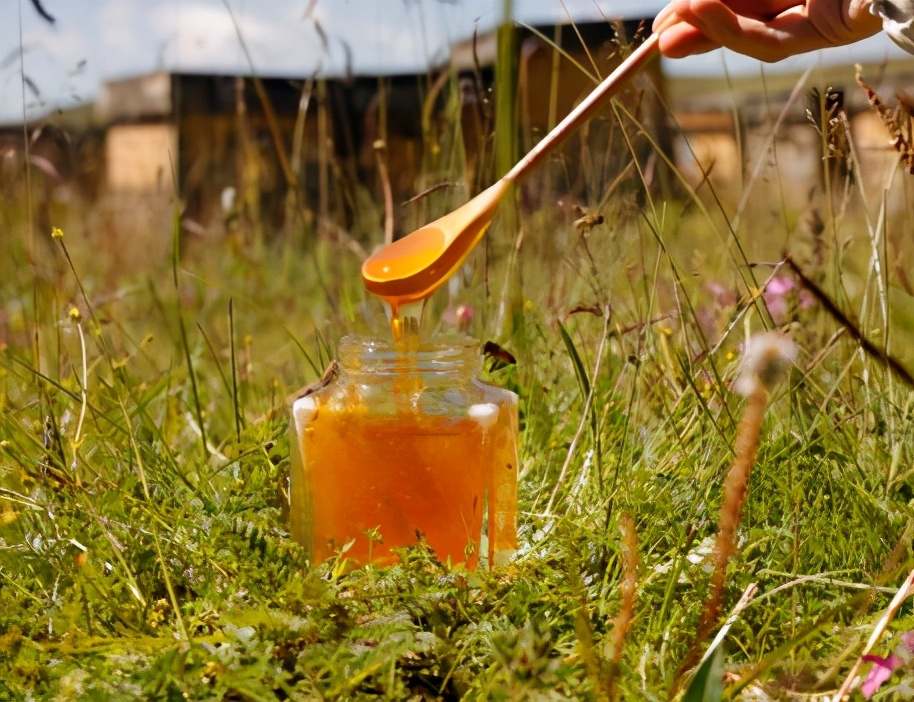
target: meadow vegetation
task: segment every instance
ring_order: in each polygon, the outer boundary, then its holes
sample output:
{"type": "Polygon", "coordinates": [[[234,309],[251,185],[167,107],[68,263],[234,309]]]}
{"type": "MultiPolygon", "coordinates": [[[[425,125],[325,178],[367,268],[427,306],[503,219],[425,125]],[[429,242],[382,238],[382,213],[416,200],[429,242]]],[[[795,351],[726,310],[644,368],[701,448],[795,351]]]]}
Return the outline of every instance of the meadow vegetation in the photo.
{"type": "MultiPolygon", "coordinates": [[[[474,308],[469,334],[498,342],[517,357],[517,366],[483,371],[490,381],[516,390],[521,402],[520,549],[512,565],[492,572],[459,572],[418,547],[403,553],[401,566],[347,571],[342,561],[311,565],[287,535],[288,397],[320,375],[345,333],[385,333],[383,311],[360,287],[358,251],[338,232],[317,232],[303,194],[279,233],[254,218],[239,217],[227,234],[206,238],[182,230],[179,203],[119,235],[120,245],[152,253],[126,266],[102,235],[101,217],[75,202],[54,211],[53,231],[38,230],[30,201],[41,177],[30,170],[2,193],[0,217],[0,699],[676,699],[828,699],[848,677],[879,620],[914,568],[914,394],[906,379],[886,364],[888,354],[911,372],[911,291],[904,275],[914,257],[910,175],[883,176],[909,206],[889,212],[883,192],[863,192],[848,150],[849,177],[825,168],[806,211],[784,208],[776,183],[765,183],[748,162],[736,198],[724,197],[710,180],[689,185],[650,148],[650,139],[625,109],[601,115],[601,152],[576,138],[508,204],[457,290],[438,292],[425,319],[428,334],[452,326],[457,303],[474,308]],[[799,355],[770,397],[716,617],[705,627],[725,475],[733,462],[745,399],[731,390],[748,338],[766,329],[791,336],[799,355]],[[784,260],[784,253],[847,317],[837,318],[784,260]],[[581,161],[588,166],[562,191],[554,175],[581,161]],[[660,188],[650,174],[663,170],[672,186],[660,188]],[[621,164],[598,167],[604,150],[621,164]]],[[[427,182],[462,182],[459,123],[444,120],[427,182]]],[[[397,208],[397,216],[429,219],[468,195],[457,186],[397,208]]],[[[914,622],[906,603],[871,648],[888,657],[914,622]]],[[[357,242],[367,251],[380,242],[384,203],[363,187],[361,221],[376,221],[377,238],[357,242]]],[[[910,654],[878,694],[887,699],[911,682],[910,654]]]]}

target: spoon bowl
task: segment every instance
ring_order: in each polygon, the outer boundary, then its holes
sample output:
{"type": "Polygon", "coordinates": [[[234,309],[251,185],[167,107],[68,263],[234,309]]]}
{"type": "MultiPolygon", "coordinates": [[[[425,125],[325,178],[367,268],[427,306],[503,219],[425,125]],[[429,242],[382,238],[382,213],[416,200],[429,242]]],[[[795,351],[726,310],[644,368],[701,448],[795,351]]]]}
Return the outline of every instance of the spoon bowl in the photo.
{"type": "Polygon", "coordinates": [[[394,298],[402,303],[423,299],[456,271],[485,233],[499,203],[511,184],[510,180],[502,179],[460,207],[446,215],[381,249],[365,261],[362,268],[363,283],[371,293],[383,298],[394,298]]]}

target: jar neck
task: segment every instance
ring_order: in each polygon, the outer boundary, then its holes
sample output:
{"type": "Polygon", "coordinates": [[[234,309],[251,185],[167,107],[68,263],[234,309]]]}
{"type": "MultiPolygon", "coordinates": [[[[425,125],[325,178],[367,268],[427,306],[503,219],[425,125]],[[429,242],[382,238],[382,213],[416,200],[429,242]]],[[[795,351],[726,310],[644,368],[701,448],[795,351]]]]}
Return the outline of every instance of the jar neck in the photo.
{"type": "Polygon", "coordinates": [[[388,341],[351,336],[341,339],[338,350],[341,373],[359,382],[383,382],[407,375],[419,375],[429,383],[456,384],[472,381],[479,373],[482,361],[477,341],[464,337],[445,337],[434,341],[422,343],[417,350],[400,349],[388,341]]]}

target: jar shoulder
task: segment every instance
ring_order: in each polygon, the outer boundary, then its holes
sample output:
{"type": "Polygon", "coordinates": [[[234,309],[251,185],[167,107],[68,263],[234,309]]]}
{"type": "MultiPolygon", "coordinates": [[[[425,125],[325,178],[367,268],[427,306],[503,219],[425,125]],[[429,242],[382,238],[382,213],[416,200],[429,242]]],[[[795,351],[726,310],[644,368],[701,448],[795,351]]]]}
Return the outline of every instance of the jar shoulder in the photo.
{"type": "Polygon", "coordinates": [[[359,408],[372,414],[385,414],[402,410],[403,398],[407,398],[419,412],[435,414],[462,414],[476,404],[489,403],[502,407],[516,408],[518,399],[513,391],[476,379],[470,379],[465,382],[430,385],[418,383],[409,387],[394,388],[370,383],[363,383],[351,378],[342,377],[294,402],[294,406],[307,411],[345,411],[359,408]]]}

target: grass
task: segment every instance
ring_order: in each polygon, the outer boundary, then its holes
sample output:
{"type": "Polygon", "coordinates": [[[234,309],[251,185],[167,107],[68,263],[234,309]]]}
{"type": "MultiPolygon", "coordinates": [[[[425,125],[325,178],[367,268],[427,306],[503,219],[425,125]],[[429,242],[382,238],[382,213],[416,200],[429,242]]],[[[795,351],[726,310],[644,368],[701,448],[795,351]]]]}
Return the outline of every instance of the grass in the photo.
{"type": "MultiPolygon", "coordinates": [[[[821,303],[806,305],[797,288],[783,296],[784,311],[769,308],[760,291],[769,277],[789,278],[771,236],[797,254],[818,246],[808,269],[877,348],[904,348],[904,329],[887,328],[889,291],[904,289],[889,263],[912,255],[909,215],[887,215],[880,197],[835,183],[842,207],[821,207],[825,230],[807,240],[791,233],[800,213],[788,212],[779,231],[715,196],[710,184],[678,198],[659,198],[641,184],[642,161],[627,171],[623,189],[645,203],[635,208],[614,180],[589,173],[575,193],[584,208],[604,217],[581,224],[547,197],[517,211],[519,232],[493,229],[493,269],[510,271],[512,285],[491,279],[482,259],[460,299],[476,306],[474,336],[495,336],[518,356],[518,365],[489,375],[521,395],[521,550],[510,567],[490,573],[451,572],[419,548],[404,553],[401,566],[344,573],[332,563],[312,567],[287,536],[283,488],[289,465],[287,396],[320,375],[342,334],[383,330],[383,314],[360,288],[354,249],[327,239],[300,248],[312,235],[305,220],[292,219],[287,236],[268,243],[253,236],[203,245],[157,224],[136,230],[136,242],[153,241],[173,254],[125,272],[75,205],[58,216],[62,237],[30,232],[23,188],[4,198],[0,374],[0,699],[617,699],[825,698],[842,684],[880,616],[912,569],[914,413],[911,391],[839,327],[821,303]],[[799,348],[798,361],[771,395],[721,591],[722,614],[705,626],[701,620],[716,587],[713,549],[744,401],[730,389],[747,335],[769,327],[788,332],[799,348]],[[861,245],[881,263],[880,278],[867,274],[850,286],[841,271],[844,252],[861,245]],[[719,647],[711,641],[743,593],[749,592],[719,647]],[[685,665],[714,647],[708,660],[725,678],[685,665]],[[516,320],[503,332],[504,304],[516,320]]],[[[621,108],[617,120],[599,122],[615,151],[646,142],[621,108]]],[[[914,620],[905,603],[874,651],[887,654],[914,620]]],[[[744,203],[769,198],[777,210],[777,191],[747,176],[744,203]]],[[[570,143],[555,168],[574,162],[580,144],[570,143]]],[[[443,292],[433,303],[434,320],[450,302],[443,292]]]]}

